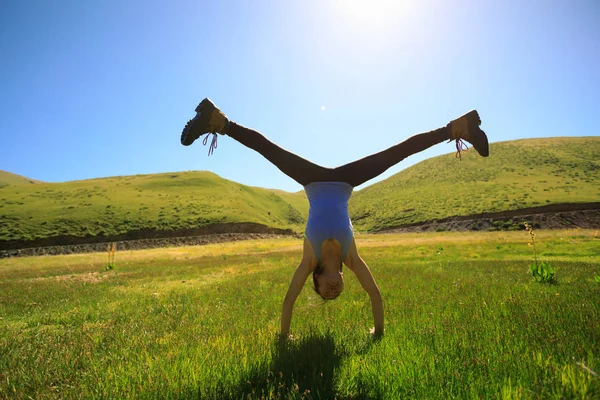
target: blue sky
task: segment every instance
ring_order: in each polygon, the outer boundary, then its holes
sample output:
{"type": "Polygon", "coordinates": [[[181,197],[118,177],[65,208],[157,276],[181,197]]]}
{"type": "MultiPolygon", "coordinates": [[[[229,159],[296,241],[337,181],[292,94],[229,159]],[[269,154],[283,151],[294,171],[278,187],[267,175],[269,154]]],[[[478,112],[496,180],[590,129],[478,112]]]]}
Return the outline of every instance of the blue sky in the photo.
{"type": "MultiPolygon", "coordinates": [[[[201,98],[210,97],[232,120],[257,129],[283,147],[324,166],[337,166],[396,144],[414,134],[437,128],[472,108],[478,109],[491,142],[547,136],[597,136],[600,123],[600,1],[546,1],[336,0],[266,1],[9,1],[0,4],[0,169],[36,179],[53,182],[110,176],[204,169],[244,184],[295,191],[302,188],[254,152],[225,136],[211,158],[199,142],[188,148],[179,145],[180,132],[201,98]]],[[[425,158],[453,151],[452,144],[443,144],[407,159],[381,176],[381,180],[425,158]]]]}

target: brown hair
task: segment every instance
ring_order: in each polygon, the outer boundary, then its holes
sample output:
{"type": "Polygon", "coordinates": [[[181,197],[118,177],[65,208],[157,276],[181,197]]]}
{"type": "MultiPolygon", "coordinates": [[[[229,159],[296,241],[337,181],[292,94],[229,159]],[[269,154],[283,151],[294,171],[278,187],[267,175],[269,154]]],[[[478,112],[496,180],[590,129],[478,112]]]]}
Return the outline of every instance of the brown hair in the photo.
{"type": "Polygon", "coordinates": [[[318,275],[322,273],[324,268],[323,267],[321,263],[319,262],[315,268],[313,272],[313,283],[315,292],[320,295],[322,299],[326,301],[330,299],[328,299],[324,298],[321,294],[318,289],[319,285],[317,278],[318,275]]]}
{"type": "MultiPolygon", "coordinates": [[[[317,281],[317,276],[321,274],[323,272],[324,268],[320,261],[318,263],[313,272],[313,288],[315,291],[324,301],[334,300],[336,299],[328,299],[324,297],[323,296],[318,290],[319,286],[318,279],[317,281]]],[[[342,271],[343,265],[344,264],[340,263],[340,271],[342,271]]]]}

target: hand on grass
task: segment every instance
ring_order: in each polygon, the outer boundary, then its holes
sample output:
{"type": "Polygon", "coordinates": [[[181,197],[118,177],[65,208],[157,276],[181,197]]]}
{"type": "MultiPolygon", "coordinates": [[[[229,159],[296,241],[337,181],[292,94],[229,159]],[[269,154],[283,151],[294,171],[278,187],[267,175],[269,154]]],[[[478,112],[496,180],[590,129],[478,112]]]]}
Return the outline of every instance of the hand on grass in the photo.
{"type": "Polygon", "coordinates": [[[369,333],[371,338],[376,341],[382,339],[384,333],[382,329],[382,331],[376,331],[374,327],[372,327],[369,333]]]}
{"type": "Polygon", "coordinates": [[[279,334],[279,342],[282,343],[289,342],[293,342],[297,340],[298,339],[294,336],[290,334],[279,334]]]}

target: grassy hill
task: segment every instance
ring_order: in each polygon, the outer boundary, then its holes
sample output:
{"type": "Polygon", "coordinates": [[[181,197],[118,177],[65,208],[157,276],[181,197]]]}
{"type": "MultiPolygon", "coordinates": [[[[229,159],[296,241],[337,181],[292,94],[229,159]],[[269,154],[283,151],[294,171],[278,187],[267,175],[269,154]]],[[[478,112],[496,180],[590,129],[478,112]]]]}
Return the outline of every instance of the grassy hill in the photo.
{"type": "Polygon", "coordinates": [[[253,222],[279,228],[298,228],[305,222],[306,214],[299,211],[285,199],[297,205],[299,196],[289,193],[247,186],[223,179],[211,172],[184,172],[160,174],[116,177],[59,183],[41,183],[34,185],[13,185],[0,188],[0,240],[32,240],[61,235],[87,236],[123,234],[133,230],[153,229],[166,231],[201,227],[216,223],[253,222]]]}
{"type": "Polygon", "coordinates": [[[526,139],[490,144],[490,157],[482,158],[474,150],[464,153],[461,162],[451,155],[440,156],[423,161],[383,181],[354,193],[350,203],[350,213],[357,229],[375,230],[434,219],[480,213],[511,210],[557,203],[576,202],[597,202],[600,198],[600,137],[526,139]]]}
{"type": "MultiPolygon", "coordinates": [[[[170,231],[202,227],[217,223],[254,222],[277,228],[290,228],[301,232],[307,217],[308,203],[303,192],[291,193],[278,190],[250,187],[223,179],[210,172],[188,172],[116,177],[59,183],[22,184],[32,181],[17,175],[1,172],[0,177],[0,242],[10,240],[33,240],[63,235],[78,236],[111,236],[144,229],[170,231]]],[[[481,158],[472,150],[464,154],[461,162],[448,154],[421,162],[383,181],[356,192],[350,200],[350,213],[355,227],[360,230],[374,230],[447,217],[508,210],[566,202],[594,202],[600,200],[600,137],[532,139],[492,143],[489,158],[481,158]]]]}
{"type": "Polygon", "coordinates": [[[11,185],[42,183],[40,181],[34,180],[26,177],[11,173],[6,171],[0,170],[0,187],[11,185]]]}
{"type": "Polygon", "coordinates": [[[296,192],[292,193],[280,190],[274,189],[268,189],[268,190],[281,198],[295,208],[302,216],[305,221],[308,217],[309,205],[306,196],[303,190],[296,192]]]}

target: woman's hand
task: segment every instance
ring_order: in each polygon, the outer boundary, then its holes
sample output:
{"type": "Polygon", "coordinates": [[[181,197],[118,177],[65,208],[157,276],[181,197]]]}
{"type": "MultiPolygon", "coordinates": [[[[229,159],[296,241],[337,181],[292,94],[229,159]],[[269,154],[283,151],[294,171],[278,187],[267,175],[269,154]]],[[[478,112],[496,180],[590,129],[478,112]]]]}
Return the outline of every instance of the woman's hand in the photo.
{"type": "Polygon", "coordinates": [[[370,330],[370,337],[374,340],[379,340],[383,337],[384,333],[383,330],[376,330],[373,326],[370,330]]]}
{"type": "Polygon", "coordinates": [[[279,334],[278,338],[279,338],[280,343],[289,342],[293,342],[297,340],[297,339],[294,335],[290,334],[279,334]]]}

